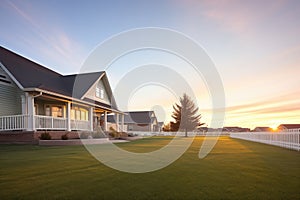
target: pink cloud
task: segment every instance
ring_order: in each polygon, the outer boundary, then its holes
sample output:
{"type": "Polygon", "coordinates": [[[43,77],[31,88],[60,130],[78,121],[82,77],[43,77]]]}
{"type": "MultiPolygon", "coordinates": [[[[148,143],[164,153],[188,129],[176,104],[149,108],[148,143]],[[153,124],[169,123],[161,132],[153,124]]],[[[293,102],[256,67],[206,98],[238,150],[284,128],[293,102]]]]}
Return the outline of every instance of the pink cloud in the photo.
{"type": "Polygon", "coordinates": [[[189,14],[193,13],[198,17],[203,17],[210,21],[218,25],[221,29],[232,33],[238,35],[246,35],[255,34],[255,30],[257,29],[261,22],[268,18],[272,18],[272,15],[280,9],[286,2],[285,0],[256,1],[227,0],[204,0],[200,1],[196,0],[177,0],[176,3],[179,7],[185,8],[186,12],[189,14]]]}

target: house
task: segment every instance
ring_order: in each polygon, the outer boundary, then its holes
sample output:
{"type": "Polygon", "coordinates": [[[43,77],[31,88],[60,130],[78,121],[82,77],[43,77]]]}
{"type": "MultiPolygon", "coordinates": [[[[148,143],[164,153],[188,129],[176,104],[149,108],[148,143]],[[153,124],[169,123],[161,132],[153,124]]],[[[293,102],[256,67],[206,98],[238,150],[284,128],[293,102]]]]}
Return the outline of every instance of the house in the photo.
{"type": "Polygon", "coordinates": [[[117,121],[117,129],[123,129],[124,113],[118,110],[112,92],[106,73],[104,71],[80,74],[66,75],[62,75],[32,61],[5,48],[0,47],[0,131],[35,131],[48,130],[63,131],[84,130],[93,131],[94,127],[102,126],[103,130],[107,130],[107,115],[113,113],[121,118],[121,124],[117,121]],[[101,117],[104,119],[102,124],[100,121],[101,117]]]}
{"type": "Polygon", "coordinates": [[[300,132],[300,124],[280,124],[277,128],[278,131],[293,131],[300,132]]]}
{"type": "Polygon", "coordinates": [[[225,132],[248,132],[251,130],[248,128],[244,128],[236,126],[231,126],[233,127],[223,127],[222,131],[225,132]]]}
{"type": "MultiPolygon", "coordinates": [[[[136,131],[155,132],[160,131],[159,129],[159,125],[155,114],[154,111],[133,111],[131,112],[124,112],[124,130],[129,132],[136,131]]],[[[117,120],[117,118],[113,115],[109,115],[107,119],[108,123],[111,123],[111,125],[114,129],[113,125],[117,120]]]]}
{"type": "Polygon", "coordinates": [[[256,132],[271,132],[272,130],[272,128],[268,127],[256,127],[251,131],[256,132]]]}
{"type": "Polygon", "coordinates": [[[159,131],[162,131],[164,124],[164,122],[158,122],[158,127],[159,131]]]}

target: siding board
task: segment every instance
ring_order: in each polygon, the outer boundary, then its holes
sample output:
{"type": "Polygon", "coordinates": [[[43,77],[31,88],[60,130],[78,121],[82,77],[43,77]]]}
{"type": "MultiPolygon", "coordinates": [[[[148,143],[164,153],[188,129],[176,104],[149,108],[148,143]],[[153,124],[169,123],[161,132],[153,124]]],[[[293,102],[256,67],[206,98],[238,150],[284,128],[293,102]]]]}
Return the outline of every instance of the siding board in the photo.
{"type": "Polygon", "coordinates": [[[4,71],[0,68],[0,73],[2,78],[6,80],[7,81],[0,81],[0,116],[13,115],[21,114],[22,113],[21,96],[25,94],[18,88],[4,71]]]}

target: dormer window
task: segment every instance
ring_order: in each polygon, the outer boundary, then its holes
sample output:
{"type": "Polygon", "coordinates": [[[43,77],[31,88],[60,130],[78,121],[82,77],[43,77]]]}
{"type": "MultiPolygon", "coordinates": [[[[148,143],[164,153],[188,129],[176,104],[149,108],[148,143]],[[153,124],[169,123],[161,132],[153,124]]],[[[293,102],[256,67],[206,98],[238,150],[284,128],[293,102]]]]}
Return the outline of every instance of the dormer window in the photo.
{"type": "Polygon", "coordinates": [[[102,88],[100,84],[97,84],[96,89],[96,95],[95,93],[96,97],[103,99],[104,99],[104,91],[103,86],[102,88]]]}
{"type": "Polygon", "coordinates": [[[103,99],[104,97],[104,90],[102,89],[100,89],[100,98],[103,99]]]}

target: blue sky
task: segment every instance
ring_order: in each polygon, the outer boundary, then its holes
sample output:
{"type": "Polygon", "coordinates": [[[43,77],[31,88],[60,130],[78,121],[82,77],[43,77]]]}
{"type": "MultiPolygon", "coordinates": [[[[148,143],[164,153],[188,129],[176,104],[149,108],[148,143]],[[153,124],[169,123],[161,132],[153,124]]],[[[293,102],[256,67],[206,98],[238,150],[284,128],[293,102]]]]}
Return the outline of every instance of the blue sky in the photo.
{"type": "MultiPolygon", "coordinates": [[[[300,59],[300,1],[292,0],[241,1],[237,0],[205,1],[188,0],[152,1],[55,1],[31,0],[11,1],[3,0],[0,5],[0,23],[2,28],[0,34],[0,44],[5,47],[63,74],[69,74],[78,72],[82,64],[95,47],[111,36],[130,29],[148,27],[159,27],[173,29],[187,35],[199,43],[206,51],[215,64],[223,81],[226,97],[227,108],[225,126],[238,125],[247,127],[262,126],[273,126],[283,123],[300,123],[300,81],[299,77],[300,69],[299,63],[300,59]]],[[[202,83],[195,87],[198,103],[201,107],[204,121],[209,119],[210,102],[209,95],[202,83]]],[[[144,97],[152,89],[148,87],[143,91],[135,93],[130,105],[130,109],[151,109],[153,102],[147,102],[144,97]]],[[[151,95],[165,110],[162,115],[169,116],[174,98],[168,94],[159,101],[161,92],[156,96],[151,95]]],[[[142,60],[156,57],[167,60],[167,56],[148,51],[143,55],[136,53],[135,58],[142,60]]],[[[120,75],[117,70],[110,70],[108,74],[113,88],[120,75]]],[[[128,58],[116,63],[126,69],[133,65],[128,58]]],[[[158,86],[153,86],[152,91],[156,91],[158,86]]]]}

